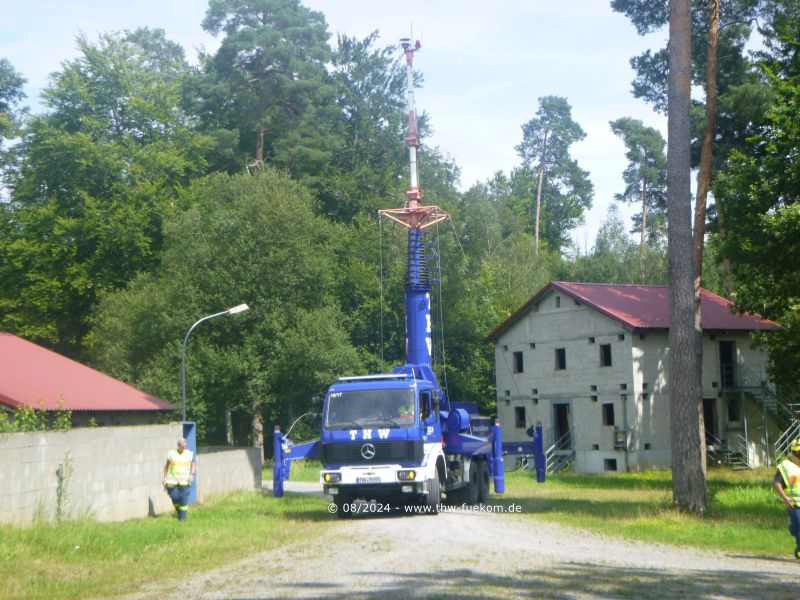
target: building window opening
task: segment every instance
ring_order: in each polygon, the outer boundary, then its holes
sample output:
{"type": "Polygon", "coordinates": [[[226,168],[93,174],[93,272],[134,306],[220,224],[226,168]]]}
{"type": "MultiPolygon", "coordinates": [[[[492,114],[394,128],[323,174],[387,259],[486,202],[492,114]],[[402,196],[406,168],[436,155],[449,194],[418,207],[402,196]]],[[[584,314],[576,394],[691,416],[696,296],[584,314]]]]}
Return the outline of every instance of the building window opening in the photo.
{"type": "Polygon", "coordinates": [[[524,372],[523,352],[519,351],[513,353],[513,373],[520,373],[524,372]]]}
{"type": "Polygon", "coordinates": [[[613,403],[604,403],[602,406],[602,411],[603,425],[611,426],[615,425],[614,407],[613,403]]]}
{"type": "Polygon", "coordinates": [[[608,459],[604,459],[604,470],[607,471],[617,471],[617,460],[614,458],[606,458],[608,459]]]}
{"type": "Polygon", "coordinates": [[[524,406],[516,406],[515,409],[515,427],[519,429],[524,429],[526,426],[526,410],[524,406]]]}
{"type": "Polygon", "coordinates": [[[555,351],[555,370],[564,370],[567,368],[566,359],[566,348],[556,348],[555,351]]]}
{"type": "Polygon", "coordinates": [[[600,367],[607,367],[612,366],[612,359],[611,344],[601,344],[599,348],[600,348],[600,367]]]}

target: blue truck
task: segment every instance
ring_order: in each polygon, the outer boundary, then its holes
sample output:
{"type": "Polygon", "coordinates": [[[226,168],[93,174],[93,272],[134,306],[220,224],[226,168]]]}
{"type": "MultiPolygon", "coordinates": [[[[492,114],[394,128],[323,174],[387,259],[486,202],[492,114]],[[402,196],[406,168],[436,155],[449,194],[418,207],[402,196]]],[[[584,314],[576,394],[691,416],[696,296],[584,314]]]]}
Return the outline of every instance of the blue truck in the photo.
{"type": "Polygon", "coordinates": [[[411,64],[414,52],[420,48],[404,38],[401,43],[406,56],[409,124],[405,142],[409,149],[410,165],[410,183],[405,208],[380,210],[378,214],[407,228],[407,268],[404,288],[406,319],[406,361],[388,373],[338,378],[327,390],[321,412],[321,434],[318,440],[295,445],[276,426],[274,434],[274,456],[273,491],[275,496],[283,495],[283,482],[289,478],[291,460],[318,457],[324,466],[319,476],[325,493],[332,496],[340,517],[350,516],[356,499],[390,504],[418,504],[431,514],[438,513],[443,501],[453,505],[474,504],[487,501],[492,481],[495,493],[504,493],[504,453],[534,454],[541,482],[544,474],[541,427],[536,429],[532,443],[503,446],[501,423],[478,415],[475,404],[452,402],[440,385],[432,368],[431,277],[424,238],[429,227],[450,217],[438,207],[422,204],[416,169],[416,151],[419,145],[414,108],[411,64]]]}

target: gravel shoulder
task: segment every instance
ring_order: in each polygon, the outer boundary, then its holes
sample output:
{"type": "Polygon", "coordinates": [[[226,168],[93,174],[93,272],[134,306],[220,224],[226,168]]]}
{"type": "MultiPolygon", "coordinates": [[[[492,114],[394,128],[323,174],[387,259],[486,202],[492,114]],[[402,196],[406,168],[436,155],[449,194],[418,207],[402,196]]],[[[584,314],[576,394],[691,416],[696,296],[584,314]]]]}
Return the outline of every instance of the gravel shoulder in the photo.
{"type": "MultiPolygon", "coordinates": [[[[336,522],[323,538],[252,555],[234,564],[198,574],[169,587],[143,591],[128,598],[140,600],[152,598],[262,598],[290,597],[307,598],[424,598],[432,597],[475,598],[713,598],[717,599],[796,598],[795,578],[800,572],[800,565],[790,558],[737,555],[640,542],[590,533],[556,524],[542,522],[526,515],[477,512],[468,509],[432,515],[374,515],[336,522]]],[[[318,484],[289,483],[287,492],[320,493],[318,484]]]]}

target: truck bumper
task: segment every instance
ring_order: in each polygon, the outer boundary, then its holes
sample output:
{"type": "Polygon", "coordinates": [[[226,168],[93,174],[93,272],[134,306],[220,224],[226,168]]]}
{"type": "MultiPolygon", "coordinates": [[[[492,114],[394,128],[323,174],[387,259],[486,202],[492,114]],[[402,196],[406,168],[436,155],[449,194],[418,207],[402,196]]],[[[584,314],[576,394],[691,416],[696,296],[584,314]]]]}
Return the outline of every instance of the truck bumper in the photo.
{"type": "Polygon", "coordinates": [[[403,467],[399,465],[380,465],[367,467],[342,467],[338,469],[325,470],[321,472],[320,477],[325,494],[332,495],[344,494],[352,498],[375,499],[393,497],[397,498],[407,494],[419,494],[427,491],[427,483],[422,469],[403,467]],[[409,479],[409,472],[413,472],[413,478],[409,479]],[[326,474],[331,480],[326,482],[326,474]]]}

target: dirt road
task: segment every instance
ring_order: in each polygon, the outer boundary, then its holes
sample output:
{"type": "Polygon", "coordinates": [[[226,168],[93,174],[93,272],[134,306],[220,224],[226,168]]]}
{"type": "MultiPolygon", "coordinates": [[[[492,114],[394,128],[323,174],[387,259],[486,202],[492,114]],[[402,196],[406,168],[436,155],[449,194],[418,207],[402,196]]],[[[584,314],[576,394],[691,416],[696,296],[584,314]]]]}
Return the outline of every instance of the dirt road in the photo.
{"type": "Polygon", "coordinates": [[[430,597],[477,598],[712,598],[716,599],[795,598],[800,565],[792,559],[726,554],[635,542],[546,523],[518,514],[498,514],[460,510],[435,516],[372,516],[336,523],[328,535],[320,539],[253,556],[232,565],[195,576],[168,589],[153,590],[134,596],[138,598],[265,598],[288,597],[313,598],[424,598],[430,597]],[[434,526],[437,536],[429,535],[434,526]]]}

